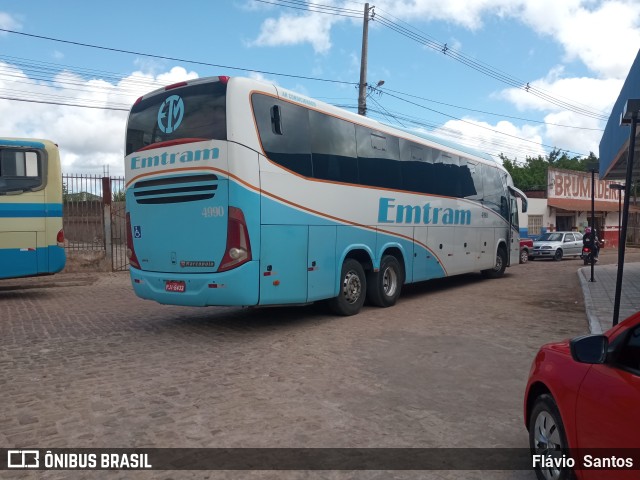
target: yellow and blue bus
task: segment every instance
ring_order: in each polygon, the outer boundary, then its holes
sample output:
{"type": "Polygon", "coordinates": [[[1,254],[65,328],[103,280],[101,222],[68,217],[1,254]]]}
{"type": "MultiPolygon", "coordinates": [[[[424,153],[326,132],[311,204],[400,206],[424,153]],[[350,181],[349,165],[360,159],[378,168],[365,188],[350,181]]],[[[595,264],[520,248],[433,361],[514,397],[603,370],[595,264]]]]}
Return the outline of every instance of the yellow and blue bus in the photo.
{"type": "Polygon", "coordinates": [[[62,222],[62,180],[60,159],[57,145],[47,140],[8,138],[0,138],[0,278],[10,278],[52,274],[61,271],[65,265],[64,236],[62,222]]]}
{"type": "Polygon", "coordinates": [[[358,314],[366,298],[375,305],[387,308],[396,302],[404,284],[477,271],[489,277],[501,277],[508,265],[519,262],[518,196],[526,209],[526,196],[515,188],[507,171],[488,155],[429,136],[388,126],[271,84],[245,78],[212,77],[173,84],[140,97],[132,107],[127,124],[125,156],[128,247],[132,285],[138,296],[163,303],[193,306],[303,304],[326,299],[334,312],[344,315],[358,314]]]}

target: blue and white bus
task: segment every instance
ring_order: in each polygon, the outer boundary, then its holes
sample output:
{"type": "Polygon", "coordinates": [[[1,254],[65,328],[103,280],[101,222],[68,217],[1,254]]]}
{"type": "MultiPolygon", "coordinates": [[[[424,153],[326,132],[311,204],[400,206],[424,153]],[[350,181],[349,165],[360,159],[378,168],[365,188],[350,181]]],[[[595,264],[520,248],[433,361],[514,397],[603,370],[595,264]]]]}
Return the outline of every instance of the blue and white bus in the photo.
{"type": "Polygon", "coordinates": [[[130,274],[136,295],[165,304],[246,306],[308,303],[326,299],[334,312],[344,315],[357,314],[366,298],[374,305],[388,307],[396,302],[404,284],[481,270],[488,277],[500,277],[510,263],[519,263],[519,241],[516,197],[527,198],[515,188],[508,173],[489,156],[441,141],[387,126],[271,84],[250,79],[220,76],[177,83],[139,98],[130,111],[126,135],[126,193],[130,274]]]}
{"type": "Polygon", "coordinates": [[[64,236],[62,225],[62,179],[59,153],[57,145],[47,140],[8,138],[0,138],[0,278],[10,278],[52,274],[60,271],[65,267],[64,236]]]}

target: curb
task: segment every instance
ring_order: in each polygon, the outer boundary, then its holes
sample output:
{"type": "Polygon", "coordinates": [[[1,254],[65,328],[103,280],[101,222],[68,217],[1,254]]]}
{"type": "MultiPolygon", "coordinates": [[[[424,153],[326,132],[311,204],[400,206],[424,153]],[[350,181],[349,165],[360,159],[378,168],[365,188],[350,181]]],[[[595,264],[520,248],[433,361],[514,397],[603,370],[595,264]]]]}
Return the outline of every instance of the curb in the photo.
{"type": "Polygon", "coordinates": [[[578,269],[577,273],[581,284],[589,328],[591,334],[601,334],[603,333],[599,318],[595,313],[595,310],[588,281],[584,273],[585,269],[590,271],[590,267],[583,267],[578,269]]]}
{"type": "MultiPolygon", "coordinates": [[[[98,280],[96,276],[83,279],[64,280],[58,279],[54,280],[37,282],[33,281],[23,281],[22,283],[0,284],[0,292],[21,290],[66,287],[71,287],[92,285],[98,280]]],[[[20,279],[16,279],[17,282],[20,279]]]]}

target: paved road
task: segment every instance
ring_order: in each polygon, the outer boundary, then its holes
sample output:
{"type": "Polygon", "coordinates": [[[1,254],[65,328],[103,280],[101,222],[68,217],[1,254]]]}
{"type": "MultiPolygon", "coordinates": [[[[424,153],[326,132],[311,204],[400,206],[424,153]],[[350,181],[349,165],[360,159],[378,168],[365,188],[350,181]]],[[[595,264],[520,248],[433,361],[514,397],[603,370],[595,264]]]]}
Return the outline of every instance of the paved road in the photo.
{"type": "MultiPolygon", "coordinates": [[[[387,309],[368,307],[355,317],[333,317],[321,306],[259,309],[170,307],[138,299],[132,292],[127,274],[63,274],[53,277],[0,282],[0,447],[527,447],[527,433],[522,422],[522,398],[529,367],[537,348],[544,343],[588,332],[582,294],[576,271],[583,265],[577,260],[531,262],[510,268],[502,279],[486,280],[475,274],[408,287],[397,306],[387,309]]],[[[530,472],[311,472],[309,478],[535,478],[530,472]]],[[[304,472],[192,472],[194,478],[308,478],[304,472]]],[[[137,472],[134,478],[185,478],[187,472],[137,472]]],[[[115,472],[89,472],[72,478],[132,478],[115,472]]],[[[48,472],[47,478],[71,478],[70,473],[48,472]]],[[[604,254],[600,262],[616,261],[604,254]]]]}

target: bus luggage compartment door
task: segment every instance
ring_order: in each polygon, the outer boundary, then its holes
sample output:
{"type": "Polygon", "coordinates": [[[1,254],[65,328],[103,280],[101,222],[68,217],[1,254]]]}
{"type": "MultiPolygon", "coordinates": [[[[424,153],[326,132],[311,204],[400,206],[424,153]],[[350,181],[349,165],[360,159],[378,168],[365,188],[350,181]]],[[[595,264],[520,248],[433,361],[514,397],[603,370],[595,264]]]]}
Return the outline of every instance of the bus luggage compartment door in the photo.
{"type": "Polygon", "coordinates": [[[263,225],[261,233],[260,278],[260,305],[267,305],[297,303],[305,303],[307,299],[307,260],[308,226],[290,225],[263,225]]]}
{"type": "Polygon", "coordinates": [[[0,278],[8,278],[33,275],[38,274],[38,266],[36,244],[37,236],[36,232],[2,232],[0,235],[0,278]]]}

